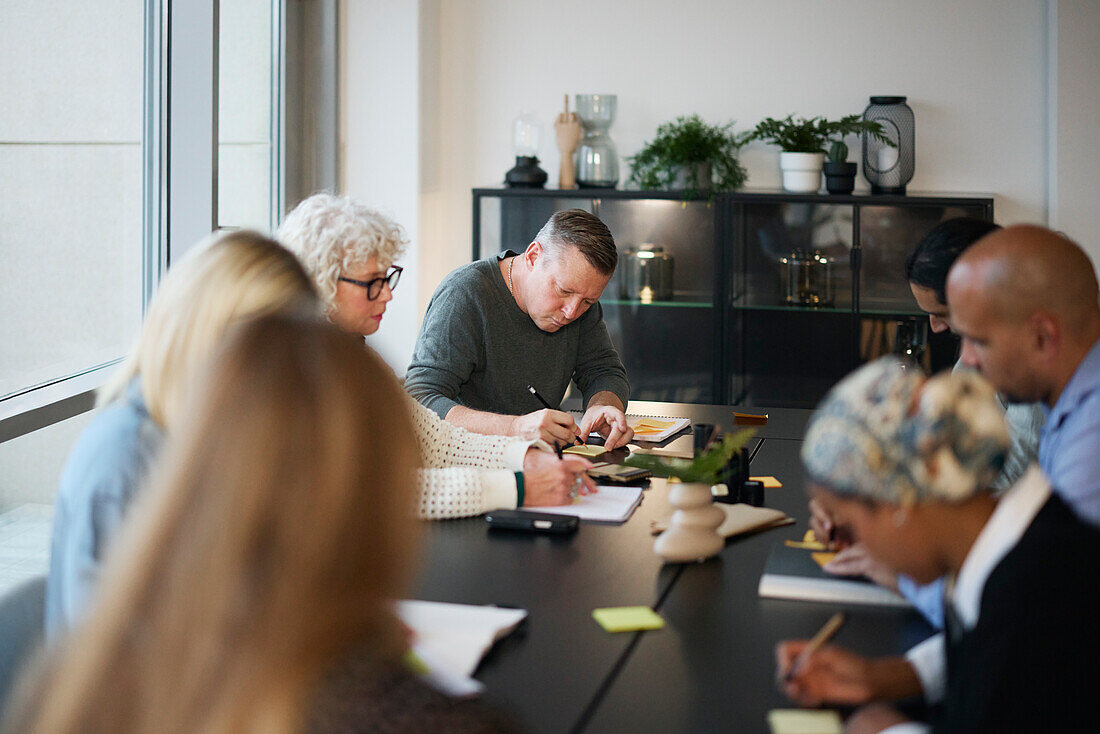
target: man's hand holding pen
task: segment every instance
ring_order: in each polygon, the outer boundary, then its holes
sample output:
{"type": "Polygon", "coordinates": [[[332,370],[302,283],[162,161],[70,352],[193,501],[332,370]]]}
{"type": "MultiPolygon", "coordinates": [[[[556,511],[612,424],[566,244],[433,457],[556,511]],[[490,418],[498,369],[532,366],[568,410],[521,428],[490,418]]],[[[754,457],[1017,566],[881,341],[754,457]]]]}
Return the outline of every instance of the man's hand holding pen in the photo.
{"type": "Polygon", "coordinates": [[[516,416],[514,420],[512,434],[530,439],[541,439],[552,445],[556,444],[572,445],[580,441],[580,433],[572,415],[563,411],[548,408],[524,415],[516,416]]]}

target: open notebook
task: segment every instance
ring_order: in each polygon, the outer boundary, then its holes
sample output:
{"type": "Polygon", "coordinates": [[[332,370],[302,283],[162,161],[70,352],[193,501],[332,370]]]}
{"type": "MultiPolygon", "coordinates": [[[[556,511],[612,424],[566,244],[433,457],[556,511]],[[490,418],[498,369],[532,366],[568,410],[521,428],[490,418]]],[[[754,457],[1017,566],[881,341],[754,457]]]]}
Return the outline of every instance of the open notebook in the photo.
{"type": "Polygon", "coordinates": [[[531,508],[533,511],[576,516],[583,520],[592,522],[621,523],[626,521],[641,502],[643,489],[639,487],[598,485],[598,492],[578,498],[575,503],[561,506],[531,508]]]}
{"type": "Polygon", "coordinates": [[[665,418],[650,416],[642,416],[627,414],[627,422],[635,432],[634,440],[638,440],[656,443],[663,441],[692,424],[689,418],[665,418]]]}

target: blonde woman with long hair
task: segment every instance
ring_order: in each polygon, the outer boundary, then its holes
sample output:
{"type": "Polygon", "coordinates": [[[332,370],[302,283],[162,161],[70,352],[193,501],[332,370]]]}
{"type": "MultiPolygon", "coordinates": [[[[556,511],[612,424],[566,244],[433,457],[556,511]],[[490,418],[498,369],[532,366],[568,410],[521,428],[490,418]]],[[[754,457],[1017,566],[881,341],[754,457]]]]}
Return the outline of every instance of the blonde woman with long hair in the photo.
{"type": "Polygon", "coordinates": [[[319,310],[313,286],[293,254],[270,239],[246,230],[212,237],[171,267],[151,302],[135,346],[111,383],[101,391],[99,410],[73,447],[62,474],[56,504],[47,592],[46,625],[51,636],[67,629],[83,614],[97,584],[98,570],[105,548],[115,536],[177,416],[190,397],[187,388],[190,377],[210,358],[228,328],[243,318],[276,311],[319,310]]]}
{"type": "MultiPolygon", "coordinates": [[[[412,415],[421,455],[419,516],[434,519],[469,516],[504,508],[551,506],[571,503],[573,494],[595,491],[595,486],[585,473],[591,464],[575,455],[559,460],[542,441],[474,433],[450,424],[411,398],[407,406],[412,415]]],[[[395,264],[407,243],[403,229],[386,216],[346,197],[317,192],[300,203],[285,219],[276,236],[298,255],[314,280],[329,320],[350,333],[367,337],[377,332],[403,270],[395,264]]]]}
{"type": "Polygon", "coordinates": [[[162,462],[105,563],[100,600],[85,622],[22,689],[6,731],[24,734],[201,734],[373,731],[500,731],[498,718],[478,703],[451,700],[424,685],[402,666],[407,640],[391,606],[406,591],[418,543],[413,472],[418,457],[402,391],[384,364],[358,341],[324,322],[271,314],[248,323],[232,334],[184,408],[162,462]]]}

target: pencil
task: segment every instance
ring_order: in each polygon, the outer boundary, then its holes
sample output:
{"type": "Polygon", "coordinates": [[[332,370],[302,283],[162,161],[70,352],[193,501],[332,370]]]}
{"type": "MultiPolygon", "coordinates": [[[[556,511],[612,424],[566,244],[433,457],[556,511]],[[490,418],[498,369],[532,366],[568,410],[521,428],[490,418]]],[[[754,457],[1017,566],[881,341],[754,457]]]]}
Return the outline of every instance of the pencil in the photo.
{"type": "MultiPolygon", "coordinates": [[[[528,385],[527,389],[543,406],[546,410],[555,410],[541,395],[532,385],[528,385]]],[[[583,443],[578,437],[572,445],[583,445],[583,443]]],[[[559,450],[559,457],[561,455],[559,450]]]]}
{"type": "Polygon", "coordinates": [[[532,385],[528,385],[527,389],[542,405],[545,409],[552,410],[554,409],[541,395],[532,385]]]}
{"type": "Polygon", "coordinates": [[[838,612],[831,617],[807,644],[793,662],[784,678],[786,682],[790,682],[816,651],[833,637],[845,621],[845,616],[843,612],[838,612]]]}

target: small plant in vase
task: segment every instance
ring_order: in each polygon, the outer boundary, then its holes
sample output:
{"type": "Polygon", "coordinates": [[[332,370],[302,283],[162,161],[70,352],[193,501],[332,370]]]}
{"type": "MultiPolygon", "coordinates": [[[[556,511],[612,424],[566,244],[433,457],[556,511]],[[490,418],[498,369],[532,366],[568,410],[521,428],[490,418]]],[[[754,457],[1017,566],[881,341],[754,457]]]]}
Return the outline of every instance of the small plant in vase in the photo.
{"type": "Polygon", "coordinates": [[[737,156],[748,135],[732,132],[733,122],[722,125],[708,125],[697,113],[660,125],[655,138],[645,144],[637,154],[627,158],[632,168],[630,181],[643,190],[666,189],[684,189],[686,198],[693,198],[704,192],[728,191],[737,189],[744,185],[748,175],[737,156]]]}
{"type": "Polygon", "coordinates": [[[647,469],[656,476],[679,480],[680,483],[670,484],[669,503],[675,510],[667,528],[654,542],[654,552],[668,562],[702,561],[718,553],[724,547],[725,539],[716,531],[725,518],[725,512],[714,506],[711,487],[724,479],[724,473],[727,467],[755,433],[752,429],[746,429],[734,434],[728,434],[694,459],[663,458],[651,455],[634,453],[623,462],[628,465],[647,469]]]}
{"type": "Polygon", "coordinates": [[[777,145],[781,149],[780,164],[783,174],[783,186],[787,191],[809,193],[815,192],[820,188],[822,167],[827,142],[852,134],[866,133],[888,145],[895,145],[886,136],[881,124],[863,119],[856,113],[831,122],[823,117],[795,118],[792,114],[781,120],[766,118],[759,123],[751,134],[750,139],[759,140],[777,145]]]}
{"type": "Polygon", "coordinates": [[[834,141],[830,147],[826,162],[823,168],[825,176],[827,191],[832,194],[848,194],[853,193],[858,164],[846,161],[849,150],[847,145],[841,141],[834,141]]]}

